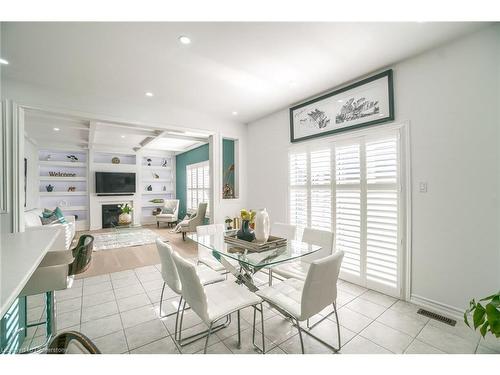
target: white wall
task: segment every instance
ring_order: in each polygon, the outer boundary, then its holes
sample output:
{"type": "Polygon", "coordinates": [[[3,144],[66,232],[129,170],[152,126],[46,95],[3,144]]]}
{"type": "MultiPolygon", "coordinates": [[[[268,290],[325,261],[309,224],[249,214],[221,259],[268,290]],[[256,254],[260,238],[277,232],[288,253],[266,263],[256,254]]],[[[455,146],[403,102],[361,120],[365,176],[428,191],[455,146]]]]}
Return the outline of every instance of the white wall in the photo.
{"type": "MultiPolygon", "coordinates": [[[[410,121],[411,140],[412,216],[412,294],[463,311],[470,298],[488,295],[500,289],[499,204],[498,200],[500,167],[499,154],[500,99],[499,92],[500,72],[500,26],[496,25],[467,37],[392,66],[394,72],[396,121],[410,121]],[[428,194],[418,193],[419,181],[428,182],[428,194]]],[[[288,108],[248,125],[249,188],[248,201],[250,207],[267,207],[273,222],[286,220],[287,193],[287,153],[289,146],[289,123],[288,108]]]]}
{"type": "MultiPolygon", "coordinates": [[[[233,121],[221,121],[197,112],[183,109],[166,109],[152,99],[147,105],[133,102],[124,102],[109,98],[104,98],[97,96],[82,96],[75,93],[63,92],[41,87],[18,81],[4,80],[2,93],[2,98],[11,99],[18,104],[55,110],[72,111],[81,115],[110,121],[120,121],[130,123],[137,123],[173,129],[190,130],[210,130],[219,138],[223,136],[240,140],[240,197],[237,202],[228,200],[216,199],[214,206],[214,221],[221,224],[225,216],[233,217],[238,213],[240,208],[246,206],[246,154],[246,125],[233,121]]],[[[214,177],[218,182],[221,178],[221,172],[217,168],[214,172],[214,177]]],[[[219,158],[220,148],[216,153],[217,161],[219,158]]]]}
{"type": "MultiPolygon", "coordinates": [[[[26,204],[25,211],[38,207],[38,195],[39,197],[38,189],[39,191],[38,182],[38,150],[36,145],[32,143],[29,139],[25,138],[24,156],[27,160],[27,170],[26,193],[26,204]]],[[[24,165],[21,167],[24,168],[24,165]]]]}

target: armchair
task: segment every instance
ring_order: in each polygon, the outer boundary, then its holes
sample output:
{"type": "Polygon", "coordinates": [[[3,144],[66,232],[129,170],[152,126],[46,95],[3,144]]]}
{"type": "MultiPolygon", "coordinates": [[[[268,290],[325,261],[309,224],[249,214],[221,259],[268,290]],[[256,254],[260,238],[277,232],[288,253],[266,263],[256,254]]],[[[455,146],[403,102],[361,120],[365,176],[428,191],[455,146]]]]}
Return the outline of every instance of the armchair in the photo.
{"type": "Polygon", "coordinates": [[[42,214],[42,209],[37,208],[31,210],[25,211],[24,215],[25,231],[34,230],[42,230],[56,227],[60,230],[50,250],[51,251],[60,251],[69,250],[75,235],[76,228],[75,217],[71,215],[65,216],[66,224],[58,223],[46,225],[42,225],[40,217],[42,214]]]}
{"type": "Polygon", "coordinates": [[[180,230],[182,233],[182,237],[184,241],[187,232],[195,232],[198,225],[203,225],[207,209],[207,203],[199,203],[198,208],[195,215],[190,218],[190,219],[182,221],[179,225],[180,225],[180,230]]]}
{"type": "Polygon", "coordinates": [[[172,225],[178,221],[179,199],[168,199],[170,200],[165,200],[163,209],[161,214],[156,215],[157,226],[159,229],[160,222],[166,222],[169,226],[172,225]],[[169,211],[169,213],[164,213],[164,211],[169,211]]]}

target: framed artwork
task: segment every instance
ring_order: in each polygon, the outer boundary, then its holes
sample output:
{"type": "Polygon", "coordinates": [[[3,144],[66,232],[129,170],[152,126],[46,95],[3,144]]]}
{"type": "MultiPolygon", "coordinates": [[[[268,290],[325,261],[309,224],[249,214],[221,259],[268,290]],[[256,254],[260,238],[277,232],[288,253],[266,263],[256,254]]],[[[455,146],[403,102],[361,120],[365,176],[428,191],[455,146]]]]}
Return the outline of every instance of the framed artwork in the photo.
{"type": "Polygon", "coordinates": [[[309,101],[290,108],[290,142],[296,142],[372,125],[383,123],[394,120],[393,74],[391,69],[347,86],[338,89],[309,101]]]}

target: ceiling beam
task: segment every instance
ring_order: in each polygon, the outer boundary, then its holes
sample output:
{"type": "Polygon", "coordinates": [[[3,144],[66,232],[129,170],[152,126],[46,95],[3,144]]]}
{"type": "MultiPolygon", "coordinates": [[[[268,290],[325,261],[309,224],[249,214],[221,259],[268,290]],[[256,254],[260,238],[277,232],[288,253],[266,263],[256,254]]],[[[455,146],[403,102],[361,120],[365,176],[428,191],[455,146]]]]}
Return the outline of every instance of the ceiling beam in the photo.
{"type": "Polygon", "coordinates": [[[90,121],[89,127],[89,131],[88,144],[89,149],[92,149],[94,144],[96,128],[96,122],[94,121],[90,121]]]}
{"type": "Polygon", "coordinates": [[[163,132],[167,134],[164,135],[164,138],[178,139],[183,140],[195,141],[200,142],[208,142],[208,135],[205,139],[205,137],[198,137],[190,136],[179,134],[172,134],[168,131],[163,132]]]}
{"type": "Polygon", "coordinates": [[[134,148],[135,151],[139,151],[140,150],[155,140],[163,137],[166,133],[166,131],[156,131],[156,135],[154,136],[145,138],[140,144],[140,146],[136,148],[134,148]]]}

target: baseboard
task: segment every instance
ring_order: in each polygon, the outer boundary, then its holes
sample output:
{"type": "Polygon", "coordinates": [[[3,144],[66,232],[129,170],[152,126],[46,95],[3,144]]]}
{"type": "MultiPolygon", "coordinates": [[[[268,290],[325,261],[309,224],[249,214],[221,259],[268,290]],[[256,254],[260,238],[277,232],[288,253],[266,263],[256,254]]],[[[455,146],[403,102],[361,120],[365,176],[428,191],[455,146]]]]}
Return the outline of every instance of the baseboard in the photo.
{"type": "Polygon", "coordinates": [[[439,302],[433,300],[428,298],[412,294],[410,298],[410,302],[420,307],[428,309],[432,311],[448,317],[454,318],[458,320],[462,320],[465,309],[462,310],[458,308],[439,302]]]}

